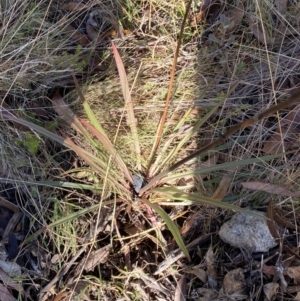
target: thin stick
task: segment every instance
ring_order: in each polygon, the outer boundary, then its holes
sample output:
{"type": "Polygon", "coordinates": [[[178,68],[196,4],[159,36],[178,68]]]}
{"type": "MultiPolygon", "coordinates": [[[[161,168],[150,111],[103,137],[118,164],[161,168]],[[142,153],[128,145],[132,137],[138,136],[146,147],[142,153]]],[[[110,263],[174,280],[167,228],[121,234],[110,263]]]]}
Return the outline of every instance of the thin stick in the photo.
{"type": "Polygon", "coordinates": [[[182,40],[183,34],[183,33],[188,15],[191,6],[192,0],[190,0],[187,5],[183,21],[182,20],[181,28],[178,40],[176,49],[173,63],[170,77],[170,81],[166,98],[166,101],[164,111],[161,117],[157,131],[156,139],[153,146],[151,153],[150,158],[148,165],[147,172],[146,171],[147,175],[152,164],[158,148],[161,139],[166,118],[170,101],[171,97],[173,84],[175,76],[176,67],[182,40]]]}

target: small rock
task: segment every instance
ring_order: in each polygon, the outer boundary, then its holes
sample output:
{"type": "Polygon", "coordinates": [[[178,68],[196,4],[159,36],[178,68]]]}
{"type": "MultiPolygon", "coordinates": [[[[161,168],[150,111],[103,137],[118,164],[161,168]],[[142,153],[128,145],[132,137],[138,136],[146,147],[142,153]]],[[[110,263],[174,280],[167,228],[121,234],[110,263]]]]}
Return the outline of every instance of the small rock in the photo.
{"type": "MultiPolygon", "coordinates": [[[[229,243],[233,247],[241,248],[248,251],[250,254],[256,252],[266,252],[277,245],[268,228],[266,219],[260,218],[252,215],[241,213],[236,213],[228,222],[224,223],[219,232],[220,237],[224,242],[229,243]]],[[[261,212],[253,211],[258,213],[261,214],[261,212]]]]}

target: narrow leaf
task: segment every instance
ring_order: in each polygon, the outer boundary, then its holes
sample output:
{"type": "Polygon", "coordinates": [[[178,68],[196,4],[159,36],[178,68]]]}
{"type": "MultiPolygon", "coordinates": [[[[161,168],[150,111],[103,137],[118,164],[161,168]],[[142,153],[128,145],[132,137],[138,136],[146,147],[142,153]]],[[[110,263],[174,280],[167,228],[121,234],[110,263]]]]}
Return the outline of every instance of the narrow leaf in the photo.
{"type": "Polygon", "coordinates": [[[132,176],[127,167],[109,139],[95,128],[83,119],[80,119],[81,123],[99,140],[106,150],[112,157],[112,158],[116,163],[120,170],[122,170],[127,179],[133,184],[133,180],[132,176]]]}
{"type": "Polygon", "coordinates": [[[74,74],[72,74],[76,89],[78,93],[84,107],[85,111],[88,116],[89,119],[92,124],[102,135],[106,136],[106,134],[104,130],[98,121],[95,115],[91,109],[83,94],[81,90],[78,82],[74,74]]]}
{"type": "Polygon", "coordinates": [[[71,109],[65,102],[60,94],[58,90],[55,93],[55,94],[51,100],[53,108],[62,120],[66,122],[72,128],[76,131],[83,134],[84,130],[75,114],[71,109]]]}
{"type": "MultiPolygon", "coordinates": [[[[209,111],[204,117],[199,119],[196,123],[191,130],[189,130],[186,134],[175,147],[171,148],[170,152],[160,165],[163,166],[168,166],[172,159],[174,159],[178,152],[182,150],[183,147],[191,137],[195,134],[199,132],[199,130],[204,123],[212,116],[222,103],[224,103],[225,98],[222,98],[214,107],[214,108],[209,111]]],[[[156,165],[158,165],[158,161],[157,159],[154,165],[152,166],[155,166],[151,168],[150,175],[151,176],[154,174],[156,165]]]]}
{"type": "Polygon", "coordinates": [[[138,170],[141,170],[141,153],[138,135],[136,124],[136,119],[134,113],[133,103],[131,98],[129,86],[126,73],[125,70],[122,60],[114,43],[112,43],[112,47],[114,56],[118,70],[124,99],[125,101],[127,112],[127,120],[130,126],[132,137],[134,143],[137,161],[137,164],[138,170]]]}
{"type": "Polygon", "coordinates": [[[178,40],[172,66],[172,69],[170,74],[170,78],[168,90],[166,98],[165,107],[158,126],[156,138],[151,152],[149,163],[148,172],[153,161],[160,143],[163,132],[164,127],[168,111],[173,89],[173,85],[175,77],[175,70],[176,72],[178,58],[181,45],[184,31],[189,12],[191,7],[192,1],[193,0],[189,0],[186,7],[184,17],[182,22],[178,40]]]}
{"type": "Polygon", "coordinates": [[[285,196],[296,197],[300,197],[300,191],[298,191],[292,190],[284,186],[267,183],[259,182],[245,182],[241,183],[244,188],[252,190],[257,190],[266,192],[272,194],[285,196]]]}
{"type": "MultiPolygon", "coordinates": [[[[168,176],[165,178],[165,182],[183,177],[191,175],[208,173],[213,171],[225,169],[225,170],[229,168],[239,166],[257,163],[263,163],[279,157],[282,157],[283,154],[277,154],[273,155],[269,155],[256,158],[247,159],[243,160],[237,160],[232,162],[228,162],[205,168],[193,170],[191,170],[184,172],[168,176]]],[[[287,152],[286,154],[290,153],[291,152],[287,152]]]]}
{"type": "Polygon", "coordinates": [[[247,210],[231,204],[221,202],[217,200],[203,196],[197,193],[186,193],[174,187],[159,187],[161,188],[156,188],[151,191],[153,191],[165,195],[170,198],[174,200],[180,200],[188,203],[191,201],[200,204],[204,204],[221,208],[226,209],[234,210],[239,212],[243,212],[247,210]]]}
{"type": "Polygon", "coordinates": [[[232,181],[232,178],[227,175],[223,175],[223,176],[220,182],[218,187],[214,193],[212,197],[212,199],[214,199],[218,201],[221,201],[226,195],[228,189],[232,181]]]}
{"type": "Polygon", "coordinates": [[[70,182],[56,181],[28,181],[20,180],[5,178],[0,178],[0,182],[3,183],[15,183],[24,184],[28,186],[32,185],[39,186],[57,187],[62,188],[71,188],[83,190],[102,190],[103,187],[98,185],[93,185],[74,183],[70,182]]]}
{"type": "Polygon", "coordinates": [[[157,205],[152,203],[146,199],[144,197],[143,202],[153,209],[157,214],[159,214],[166,224],[167,225],[179,247],[188,259],[191,260],[190,257],[189,253],[183,241],[180,233],[177,227],[170,217],[169,216],[162,208],[157,205]]]}

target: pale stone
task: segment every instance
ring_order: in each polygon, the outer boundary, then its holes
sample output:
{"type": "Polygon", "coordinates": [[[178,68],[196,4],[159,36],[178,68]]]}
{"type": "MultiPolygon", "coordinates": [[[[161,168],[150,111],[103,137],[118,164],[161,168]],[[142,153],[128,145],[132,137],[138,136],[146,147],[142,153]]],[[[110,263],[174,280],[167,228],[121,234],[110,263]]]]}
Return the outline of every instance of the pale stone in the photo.
{"type": "MultiPolygon", "coordinates": [[[[270,249],[276,246],[277,244],[271,234],[267,225],[267,220],[256,216],[242,213],[236,213],[228,222],[224,223],[219,232],[220,237],[224,242],[228,243],[232,246],[246,250],[250,253],[261,252],[266,252],[270,249]]],[[[261,214],[261,212],[253,211],[254,212],[261,214]]]]}

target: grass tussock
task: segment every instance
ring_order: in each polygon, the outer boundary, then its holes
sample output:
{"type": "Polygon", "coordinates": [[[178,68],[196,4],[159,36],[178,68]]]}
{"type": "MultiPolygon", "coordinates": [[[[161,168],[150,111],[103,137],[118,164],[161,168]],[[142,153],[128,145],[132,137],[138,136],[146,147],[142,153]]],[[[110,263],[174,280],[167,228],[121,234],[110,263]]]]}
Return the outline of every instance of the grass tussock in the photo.
{"type": "MultiPolygon", "coordinates": [[[[31,295],[34,300],[153,300],[172,300],[179,287],[179,275],[184,275],[189,283],[188,300],[201,300],[203,278],[187,269],[188,263],[178,259],[191,256],[193,266],[198,263],[209,276],[208,256],[209,246],[214,245],[214,256],[220,259],[215,269],[221,273],[223,261],[234,252],[220,241],[215,233],[232,212],[224,209],[240,210],[237,206],[261,208],[275,199],[270,190],[245,189],[245,182],[266,182],[298,190],[298,174],[297,109],[293,108],[278,113],[232,135],[226,143],[190,161],[163,177],[142,195],[132,189],[138,176],[145,177],[147,181],[226,132],[228,128],[256,115],[287,98],[299,85],[299,4],[295,1],[231,1],[209,7],[192,5],[179,52],[171,100],[158,149],[151,160],[157,138],[157,129],[164,111],[174,57],[186,5],[183,1],[126,1],[59,2],[29,1],[3,4],[1,8],[1,40],[0,69],[3,122],[0,126],[1,168],[3,190],[14,188],[13,195],[5,194],[24,211],[23,236],[17,240],[26,246],[18,257],[26,261],[23,288],[29,290],[28,282],[36,287],[31,295]],[[8,116],[4,109],[13,114],[8,116]]],[[[280,210],[299,212],[292,199],[286,200],[287,195],[282,194],[274,200],[280,210]]],[[[222,279],[217,277],[216,288],[222,287],[222,279]]],[[[264,297],[256,291],[256,301],[264,297]]],[[[10,290],[10,295],[17,296],[18,292],[10,290]]],[[[19,297],[24,293],[20,288],[19,297]]]]}

